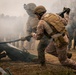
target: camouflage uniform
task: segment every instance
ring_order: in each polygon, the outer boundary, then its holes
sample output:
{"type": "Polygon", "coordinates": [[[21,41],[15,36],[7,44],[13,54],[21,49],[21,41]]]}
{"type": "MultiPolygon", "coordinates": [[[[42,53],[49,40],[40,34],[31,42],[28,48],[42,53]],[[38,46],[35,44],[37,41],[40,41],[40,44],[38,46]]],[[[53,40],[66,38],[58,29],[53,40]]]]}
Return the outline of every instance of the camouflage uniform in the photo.
{"type": "Polygon", "coordinates": [[[38,52],[38,57],[39,61],[41,64],[41,65],[45,64],[45,49],[49,43],[51,41],[45,36],[43,36],[40,40],[40,41],[37,48],[38,52]]]}
{"type": "MultiPolygon", "coordinates": [[[[24,8],[29,16],[28,19],[27,24],[26,22],[27,34],[28,37],[31,33],[31,32],[35,32],[36,30],[37,25],[39,20],[38,19],[34,13],[33,14],[34,10],[34,8],[37,6],[33,3],[28,3],[30,4],[25,5],[27,4],[24,4],[24,8]]],[[[30,41],[31,42],[26,42],[26,47],[27,49],[31,49],[34,50],[35,49],[34,44],[35,46],[35,41],[32,37],[30,41]]]]}
{"type": "MultiPolygon", "coordinates": [[[[25,5],[27,4],[24,4],[24,9],[25,9],[29,16],[28,20],[26,26],[27,24],[27,35],[30,35],[32,31],[33,32],[36,32],[37,25],[39,21],[35,14],[33,13],[34,9],[36,6],[34,3],[28,3],[30,4],[25,5]]],[[[45,51],[44,51],[46,47],[49,43],[49,39],[45,36],[43,36],[42,40],[41,38],[37,48],[38,52],[38,59],[40,63],[45,63],[45,51]]],[[[27,43],[30,49],[31,45],[31,44],[34,39],[33,40],[33,37],[31,41],[27,43]],[[31,43],[30,44],[30,42],[31,42],[31,43]]],[[[34,45],[33,44],[33,46],[34,46],[34,45]]]]}
{"type": "Polygon", "coordinates": [[[71,67],[72,69],[76,69],[76,62],[72,60],[67,58],[67,47],[68,46],[64,45],[60,48],[57,47],[54,42],[52,42],[47,46],[46,51],[46,52],[55,56],[58,57],[58,58],[60,62],[63,66],[71,67]],[[52,49],[53,49],[53,50],[52,51],[52,49]]]}
{"type": "Polygon", "coordinates": [[[57,57],[58,57],[59,60],[62,65],[70,67],[74,69],[76,69],[76,62],[72,60],[67,57],[67,46],[68,40],[65,39],[65,36],[67,39],[67,34],[65,28],[66,23],[67,25],[67,21],[65,17],[63,18],[60,17],[60,16],[53,14],[50,15],[54,15],[49,17],[50,14],[46,14],[44,15],[43,16],[41,19],[43,19],[39,21],[37,28],[37,33],[32,34],[34,38],[38,40],[42,38],[44,34],[45,36],[46,34],[46,36],[51,38],[51,36],[55,35],[53,34],[58,34],[58,32],[63,34],[63,33],[66,35],[62,35],[58,37],[56,37],[55,36],[54,41],[50,42],[48,46],[47,46],[45,50],[47,51],[45,52],[47,52],[57,57]]]}

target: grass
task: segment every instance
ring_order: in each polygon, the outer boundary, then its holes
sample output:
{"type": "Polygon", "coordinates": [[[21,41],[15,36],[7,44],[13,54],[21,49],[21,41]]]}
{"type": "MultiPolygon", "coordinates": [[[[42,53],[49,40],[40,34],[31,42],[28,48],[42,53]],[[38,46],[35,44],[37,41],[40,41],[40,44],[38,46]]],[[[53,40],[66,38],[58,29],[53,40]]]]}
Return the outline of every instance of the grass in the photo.
{"type": "MultiPolygon", "coordinates": [[[[52,56],[53,55],[46,54],[46,62],[47,60],[46,64],[47,63],[45,67],[41,67],[40,64],[35,64],[31,62],[32,63],[20,62],[21,61],[15,62],[9,60],[11,59],[6,58],[1,60],[0,62],[0,66],[5,70],[6,68],[10,68],[9,69],[12,74],[13,75],[76,75],[76,71],[72,69],[65,67],[61,66],[61,65],[56,57],[52,56]]],[[[76,51],[72,51],[73,55],[72,59],[75,60],[76,60],[76,51]]]]}

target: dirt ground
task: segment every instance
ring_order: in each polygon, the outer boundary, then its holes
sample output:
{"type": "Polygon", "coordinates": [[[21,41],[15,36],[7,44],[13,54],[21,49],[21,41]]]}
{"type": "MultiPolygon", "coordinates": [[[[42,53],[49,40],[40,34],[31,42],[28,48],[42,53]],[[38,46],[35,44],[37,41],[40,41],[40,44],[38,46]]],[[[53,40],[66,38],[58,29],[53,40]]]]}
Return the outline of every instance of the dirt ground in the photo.
{"type": "MultiPolygon", "coordinates": [[[[41,67],[40,64],[36,64],[32,62],[30,63],[23,62],[17,61],[18,62],[11,61],[7,56],[6,58],[2,58],[0,61],[0,68],[1,66],[4,70],[8,69],[11,73],[10,75],[76,75],[76,74],[75,70],[73,70],[69,68],[61,66],[61,65],[56,57],[53,56],[46,53],[46,66],[45,67],[41,67]]],[[[69,52],[72,52],[73,56],[72,55],[72,59],[76,61],[76,50],[73,50],[69,52]]],[[[35,51],[31,51],[30,49],[30,52],[37,55],[37,52],[35,51]]]]}

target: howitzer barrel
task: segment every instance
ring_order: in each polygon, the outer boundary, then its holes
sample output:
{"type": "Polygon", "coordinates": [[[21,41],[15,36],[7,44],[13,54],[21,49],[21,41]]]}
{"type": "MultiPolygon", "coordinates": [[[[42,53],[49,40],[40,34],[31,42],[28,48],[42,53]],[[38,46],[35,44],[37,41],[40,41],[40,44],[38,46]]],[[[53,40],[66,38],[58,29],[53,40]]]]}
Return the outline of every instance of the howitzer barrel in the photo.
{"type": "Polygon", "coordinates": [[[22,39],[16,39],[18,40],[14,40],[5,42],[0,42],[0,44],[2,44],[14,42],[20,41],[22,39]]]}
{"type": "Polygon", "coordinates": [[[30,35],[31,36],[26,36],[26,37],[15,40],[4,42],[0,42],[0,44],[4,44],[9,43],[20,41],[26,41],[24,40],[30,41],[32,36],[30,35]]]}

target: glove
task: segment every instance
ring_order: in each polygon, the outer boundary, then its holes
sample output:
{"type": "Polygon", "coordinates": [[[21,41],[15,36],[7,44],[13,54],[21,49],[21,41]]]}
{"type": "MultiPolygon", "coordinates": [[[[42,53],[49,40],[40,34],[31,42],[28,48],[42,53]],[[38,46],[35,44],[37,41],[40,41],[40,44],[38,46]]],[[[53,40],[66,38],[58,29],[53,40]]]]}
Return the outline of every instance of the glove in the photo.
{"type": "Polygon", "coordinates": [[[25,37],[21,37],[21,41],[25,41],[26,40],[25,37]]]}
{"type": "Polygon", "coordinates": [[[26,41],[24,40],[30,41],[32,36],[27,36],[25,37],[21,37],[21,41],[26,41]]]}
{"type": "Polygon", "coordinates": [[[24,38],[26,39],[24,40],[27,40],[29,42],[30,41],[32,36],[28,36],[24,38]]]}
{"type": "Polygon", "coordinates": [[[35,38],[36,37],[36,33],[31,33],[31,35],[35,38]]]}

